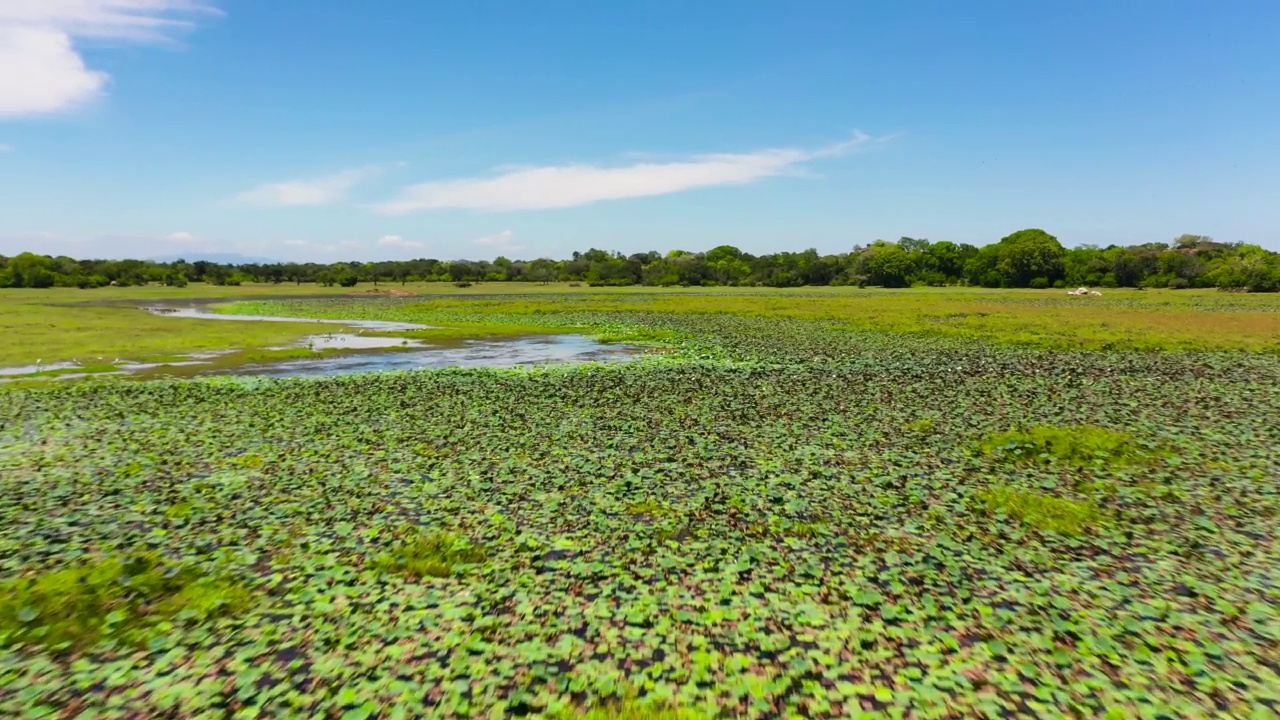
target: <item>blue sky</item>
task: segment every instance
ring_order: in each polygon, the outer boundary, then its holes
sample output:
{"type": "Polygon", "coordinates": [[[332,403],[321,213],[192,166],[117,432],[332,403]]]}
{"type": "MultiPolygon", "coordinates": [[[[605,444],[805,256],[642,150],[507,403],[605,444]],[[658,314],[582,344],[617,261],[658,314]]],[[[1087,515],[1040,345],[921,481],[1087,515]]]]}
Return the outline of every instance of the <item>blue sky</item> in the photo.
{"type": "Polygon", "coordinates": [[[918,2],[584,1],[425,3],[414,0],[3,0],[0,4],[0,254],[26,250],[99,258],[225,252],[293,260],[567,256],[573,249],[707,249],[727,242],[756,253],[815,247],[826,253],[901,235],[984,244],[1022,227],[1044,227],[1069,245],[1166,241],[1185,231],[1280,249],[1280,59],[1280,3],[1235,1],[918,2]]]}

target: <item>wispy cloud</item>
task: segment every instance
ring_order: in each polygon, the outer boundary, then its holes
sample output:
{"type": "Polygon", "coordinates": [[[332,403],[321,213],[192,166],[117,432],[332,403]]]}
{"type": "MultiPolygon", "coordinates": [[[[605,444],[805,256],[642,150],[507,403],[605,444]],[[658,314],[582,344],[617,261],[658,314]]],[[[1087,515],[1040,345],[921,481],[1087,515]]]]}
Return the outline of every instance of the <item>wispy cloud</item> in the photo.
{"type": "Polygon", "coordinates": [[[579,164],[554,166],[506,168],[491,177],[468,178],[422,183],[404,188],[397,198],[372,206],[378,212],[395,215],[430,209],[457,208],[506,210],[561,208],[608,200],[659,195],[706,187],[747,184],[768,177],[794,173],[803,162],[844,154],[872,141],[871,137],[856,131],[851,139],[814,150],[794,148],[767,149],[749,153],[700,155],[672,162],[644,162],[616,167],[579,164]]]}
{"type": "Polygon", "coordinates": [[[197,242],[200,240],[194,234],[184,231],[179,231],[167,235],[162,238],[163,240],[174,243],[188,243],[197,242]]]}
{"type": "Polygon", "coordinates": [[[303,240],[285,240],[283,243],[284,245],[292,247],[304,247],[308,245],[307,241],[303,240]]]}
{"type": "Polygon", "coordinates": [[[378,239],[377,244],[380,247],[390,247],[406,249],[420,249],[425,247],[425,243],[414,241],[409,241],[397,235],[385,235],[378,239]]]}
{"type": "Polygon", "coordinates": [[[342,200],[353,187],[381,171],[378,166],[367,166],[360,168],[352,169],[325,176],[264,184],[236,196],[234,200],[238,203],[268,207],[325,205],[342,200]]]}
{"type": "Polygon", "coordinates": [[[194,28],[194,17],[219,12],[204,0],[3,0],[0,4],[0,117],[45,114],[71,109],[99,96],[110,79],[106,73],[89,69],[75,47],[75,38],[93,38],[135,43],[168,41],[175,33],[194,28]]]}
{"type": "Polygon", "coordinates": [[[489,235],[474,239],[471,244],[481,247],[498,249],[504,251],[513,251],[523,249],[523,246],[514,244],[514,233],[510,230],[505,230],[491,235],[489,235]]]}

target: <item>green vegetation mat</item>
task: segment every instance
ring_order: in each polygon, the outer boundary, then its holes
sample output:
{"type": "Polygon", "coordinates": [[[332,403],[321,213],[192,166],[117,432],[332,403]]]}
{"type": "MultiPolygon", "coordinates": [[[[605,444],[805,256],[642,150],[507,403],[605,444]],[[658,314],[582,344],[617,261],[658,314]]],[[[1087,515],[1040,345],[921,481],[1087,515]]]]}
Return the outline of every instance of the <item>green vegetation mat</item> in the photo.
{"type": "Polygon", "coordinates": [[[1274,717],[1280,710],[1280,486],[1280,359],[1274,353],[1070,351],[975,343],[966,337],[844,329],[797,301],[789,313],[702,312],[551,301],[407,299],[255,304],[255,312],[571,327],[670,347],[634,363],[510,371],[448,370],[303,380],[92,383],[0,393],[0,717],[575,717],[606,718],[807,717],[1274,717]]]}

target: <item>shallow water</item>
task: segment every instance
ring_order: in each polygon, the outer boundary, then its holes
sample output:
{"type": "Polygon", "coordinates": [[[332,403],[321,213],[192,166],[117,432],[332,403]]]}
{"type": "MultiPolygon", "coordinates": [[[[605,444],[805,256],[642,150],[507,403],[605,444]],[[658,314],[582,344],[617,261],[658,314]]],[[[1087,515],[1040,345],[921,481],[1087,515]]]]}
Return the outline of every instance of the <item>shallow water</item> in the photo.
{"type": "MultiPolygon", "coordinates": [[[[182,377],[227,375],[272,377],[323,376],[382,371],[454,367],[476,368],[487,367],[500,368],[582,362],[620,362],[636,357],[638,347],[604,344],[584,335],[548,335],[486,340],[465,340],[444,345],[431,345],[425,340],[336,331],[309,336],[288,347],[349,351],[324,357],[284,360],[227,367],[211,362],[215,357],[235,350],[194,353],[180,361],[163,363],[119,362],[116,370],[98,373],[69,373],[48,378],[52,380],[67,380],[93,376],[127,375],[145,371],[148,377],[178,376],[182,377]]],[[[401,332],[435,327],[422,324],[390,321],[325,319],[218,314],[197,306],[181,307],[148,307],[143,309],[158,315],[219,320],[320,323],[381,332],[401,332]]],[[[6,382],[5,377],[45,371],[81,367],[76,363],[66,363],[0,368],[0,382],[6,382]]]]}
{"type": "Polygon", "coordinates": [[[350,320],[319,318],[307,318],[276,316],[244,315],[214,313],[200,306],[182,307],[169,307],[160,306],[144,308],[149,312],[168,317],[179,317],[221,320],[304,323],[314,323],[340,325],[377,331],[392,332],[434,328],[429,325],[414,323],[391,321],[365,320],[350,320]]]}
{"type": "Polygon", "coordinates": [[[6,376],[25,375],[41,372],[70,369],[81,367],[77,363],[69,362],[58,362],[60,363],[39,364],[5,367],[0,368],[0,377],[6,376]]]}
{"type": "Polygon", "coordinates": [[[635,358],[636,348],[613,345],[605,345],[583,335],[551,335],[500,340],[473,340],[449,347],[424,347],[418,350],[348,354],[321,358],[283,361],[224,369],[210,374],[277,377],[334,375],[380,371],[454,367],[475,368],[486,367],[499,368],[580,362],[617,362],[635,358]]]}
{"type": "Polygon", "coordinates": [[[309,336],[294,344],[270,349],[283,349],[299,347],[305,347],[315,350],[337,349],[344,350],[364,350],[409,347],[424,347],[424,342],[417,340],[398,337],[370,336],[347,333],[332,333],[328,334],[309,336]]]}

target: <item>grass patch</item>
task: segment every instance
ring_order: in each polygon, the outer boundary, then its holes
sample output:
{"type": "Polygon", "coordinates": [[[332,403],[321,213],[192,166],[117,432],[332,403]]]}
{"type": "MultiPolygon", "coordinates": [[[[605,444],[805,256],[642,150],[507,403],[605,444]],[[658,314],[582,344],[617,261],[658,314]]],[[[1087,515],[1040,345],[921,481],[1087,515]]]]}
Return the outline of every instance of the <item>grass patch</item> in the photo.
{"type": "Polygon", "coordinates": [[[924,434],[932,433],[935,427],[935,420],[931,417],[924,417],[919,419],[905,423],[903,427],[908,432],[924,434]]]}
{"type": "Polygon", "coordinates": [[[208,575],[190,566],[172,563],[154,553],[140,553],[119,557],[108,557],[0,582],[0,645],[33,644],[57,648],[91,646],[100,639],[113,638],[128,642],[145,641],[157,623],[166,620],[207,620],[247,609],[253,603],[253,592],[233,579],[208,575]]]}
{"type": "Polygon", "coordinates": [[[584,708],[555,715],[562,720],[710,720],[711,716],[704,713],[678,707],[669,702],[649,701],[637,698],[634,691],[630,691],[625,698],[611,702],[603,702],[588,708],[584,708]]]}
{"type": "Polygon", "coordinates": [[[989,510],[1003,513],[1041,530],[1050,531],[1065,535],[1080,535],[1089,527],[1101,521],[1102,517],[1101,511],[1092,502],[1072,500],[1031,490],[1019,490],[1006,484],[979,491],[978,496],[989,510]]]}
{"type": "Polygon", "coordinates": [[[629,503],[625,508],[625,512],[629,515],[635,516],[646,515],[655,517],[666,514],[669,512],[664,506],[652,500],[645,500],[637,502],[629,503]]]}
{"type": "Polygon", "coordinates": [[[0,336],[6,339],[0,346],[0,368],[33,364],[38,360],[50,363],[97,357],[132,359],[150,355],[174,356],[194,352],[240,348],[258,348],[287,345],[317,331],[315,325],[310,323],[213,321],[196,318],[164,317],[142,311],[135,305],[91,305],[82,303],[48,304],[86,295],[60,290],[47,294],[48,301],[40,303],[15,301],[8,291],[0,290],[0,336]]]}
{"type": "Polygon", "coordinates": [[[1120,466],[1136,464],[1150,459],[1156,454],[1128,433],[1090,425],[1062,426],[1037,425],[1025,430],[1012,430],[992,435],[983,441],[980,446],[983,453],[1022,462],[1059,462],[1077,465],[1120,466]]]}
{"type": "Polygon", "coordinates": [[[610,329],[592,335],[593,339],[604,344],[661,344],[672,343],[684,338],[684,334],[674,331],[662,329],[645,327],[626,327],[628,328],[610,329]]]}
{"type": "Polygon", "coordinates": [[[382,570],[415,579],[427,577],[447,577],[453,575],[460,565],[477,564],[487,559],[487,553],[483,547],[474,544],[460,536],[443,532],[428,532],[415,528],[401,530],[391,549],[375,559],[375,566],[382,570]]]}

